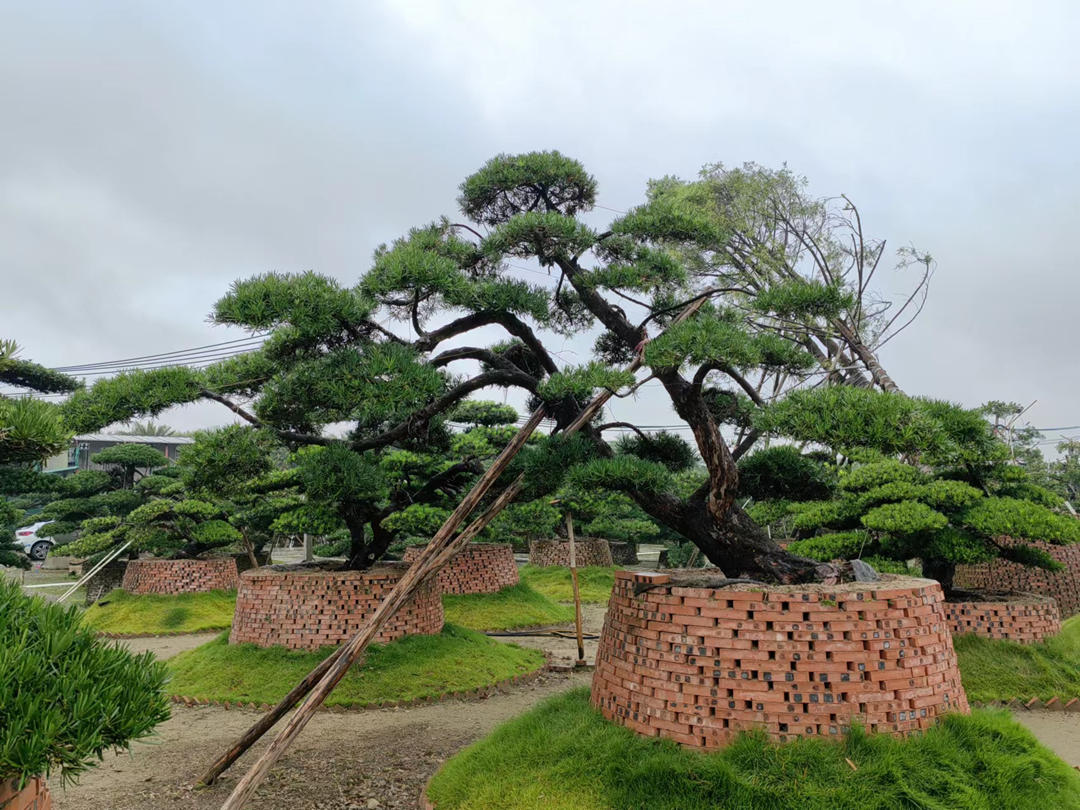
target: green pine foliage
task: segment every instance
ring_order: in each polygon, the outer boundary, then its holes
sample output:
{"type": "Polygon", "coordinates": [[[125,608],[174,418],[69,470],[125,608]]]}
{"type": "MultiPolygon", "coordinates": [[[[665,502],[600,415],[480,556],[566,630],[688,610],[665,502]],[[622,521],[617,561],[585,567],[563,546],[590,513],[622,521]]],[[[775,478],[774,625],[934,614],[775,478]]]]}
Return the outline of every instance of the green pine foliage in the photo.
{"type": "Polygon", "coordinates": [[[1025,470],[1009,463],[1008,450],[994,439],[979,413],[944,403],[858,389],[830,388],[796,393],[766,410],[759,424],[791,439],[818,442],[835,453],[849,456],[836,472],[837,490],[829,499],[787,503],[769,517],[789,520],[799,539],[790,550],[820,560],[877,556],[898,561],[919,557],[927,574],[939,578],[949,590],[956,564],[982,562],[998,557],[1055,571],[1061,567],[1048,554],[1027,544],[1008,545],[999,541],[1002,537],[1063,543],[1080,542],[1080,519],[1053,509],[1061,504],[1028,480],[1025,470]],[[858,412],[847,412],[845,404],[858,403],[858,412]]]}
{"type": "Polygon", "coordinates": [[[156,662],[150,653],[138,655],[99,639],[83,625],[79,610],[46,603],[43,599],[24,597],[16,583],[0,583],[0,705],[0,780],[14,779],[21,784],[33,776],[59,772],[66,781],[73,781],[107,750],[127,748],[131,741],[143,738],[170,715],[165,688],[167,677],[164,665],[156,662]]]}

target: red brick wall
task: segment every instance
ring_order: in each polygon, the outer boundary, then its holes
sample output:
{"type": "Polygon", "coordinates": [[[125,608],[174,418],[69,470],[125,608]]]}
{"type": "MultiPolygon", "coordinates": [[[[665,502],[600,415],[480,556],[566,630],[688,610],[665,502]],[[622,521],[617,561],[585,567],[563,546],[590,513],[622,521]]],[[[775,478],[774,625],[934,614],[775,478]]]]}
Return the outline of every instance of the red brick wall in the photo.
{"type": "MultiPolygon", "coordinates": [[[[1064,571],[1052,572],[999,559],[983,564],[958,566],[953,583],[958,588],[982,589],[1000,591],[1014,591],[1041,594],[1055,598],[1061,617],[1067,618],[1080,612],[1080,543],[1062,546],[1040,541],[1026,541],[1029,545],[1041,549],[1066,566],[1064,571]]],[[[1002,538],[1006,542],[1018,542],[1009,538],[1002,538]]]]}
{"type": "Polygon", "coordinates": [[[21,791],[17,791],[18,780],[0,781],[0,809],[5,810],[51,810],[52,806],[51,797],[46,782],[40,778],[32,778],[21,791]]]}
{"type": "Polygon", "coordinates": [[[779,586],[763,590],[744,585],[719,589],[679,587],[670,575],[618,571],[600,642],[592,686],[592,701],[607,718],[646,736],[665,736],[692,747],[722,747],[743,729],[761,728],[777,742],[810,735],[842,734],[854,720],[873,731],[904,733],[927,728],[945,711],[969,711],[945,617],[941,585],[929,580],[895,577],[880,583],[856,583],[822,589],[779,586]],[[635,596],[635,584],[659,586],[635,596]]]}
{"type": "MultiPolygon", "coordinates": [[[[263,647],[282,646],[292,649],[314,650],[324,646],[336,646],[354,634],[410,566],[403,563],[379,565],[366,571],[287,570],[264,568],[250,570],[241,575],[230,639],[230,643],[253,643],[263,647]]],[[[444,620],[439,588],[436,583],[428,583],[384,626],[374,640],[378,643],[387,643],[405,635],[440,633],[444,620]]]]}
{"type": "MultiPolygon", "coordinates": [[[[569,542],[561,540],[531,540],[529,544],[530,563],[539,566],[569,566],[569,542]]],[[[576,566],[580,567],[591,566],[613,566],[611,552],[606,539],[582,538],[575,541],[576,566]]]]}
{"type": "Polygon", "coordinates": [[[122,588],[130,593],[141,594],[151,593],[168,594],[236,589],[239,583],[235,559],[229,558],[170,560],[135,560],[128,562],[123,577],[122,588]]]}
{"type": "MultiPolygon", "coordinates": [[[[471,543],[455,556],[438,574],[437,581],[442,593],[454,594],[493,593],[518,583],[519,575],[511,546],[507,544],[471,543]]],[[[404,562],[412,563],[420,555],[422,547],[417,546],[407,548],[404,555],[404,562]]]]}
{"type": "Polygon", "coordinates": [[[1049,597],[1021,597],[1007,601],[945,602],[946,616],[951,632],[955,634],[973,633],[982,637],[997,639],[1006,639],[1027,644],[1038,642],[1061,632],[1061,620],[1055,601],[1049,597]]]}

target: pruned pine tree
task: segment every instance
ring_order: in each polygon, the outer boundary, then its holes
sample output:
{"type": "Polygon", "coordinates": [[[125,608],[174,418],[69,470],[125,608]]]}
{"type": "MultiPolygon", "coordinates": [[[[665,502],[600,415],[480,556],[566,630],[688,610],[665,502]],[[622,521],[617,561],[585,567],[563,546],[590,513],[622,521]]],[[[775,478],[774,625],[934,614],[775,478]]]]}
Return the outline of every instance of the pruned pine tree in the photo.
{"type": "MultiPolygon", "coordinates": [[[[474,459],[424,472],[426,483],[396,501],[386,484],[383,462],[390,454],[443,452],[451,448],[450,415],[473,395],[486,389],[517,389],[544,406],[560,428],[572,422],[592,393],[602,388],[622,390],[636,381],[620,368],[637,355],[691,432],[708,477],[694,492],[680,493],[674,472],[664,463],[672,448],[646,435],[633,453],[620,453],[604,434],[610,425],[594,424],[576,441],[549,440],[536,457],[549,464],[542,482],[551,491],[571,475],[573,485],[622,492],[658,523],[692,541],[726,573],[792,583],[835,574],[835,569],[781,550],[736,502],[737,460],[758,438],[752,416],[768,399],[763,380],[822,371],[860,372],[882,387],[891,387],[866,338],[849,328],[870,329],[878,312],[866,313],[870,268],[880,260],[866,244],[853,250],[854,271],[842,272],[831,247],[822,254],[825,273],[785,272],[768,252],[785,233],[780,225],[762,242],[755,218],[723,214],[723,196],[706,199],[700,186],[665,181],[653,187],[644,203],[599,229],[584,220],[596,203],[597,183],[581,164],[554,151],[494,157],[461,185],[461,221],[444,219],[419,227],[377,251],[371,267],[352,288],[318,275],[273,273],[238,282],[213,310],[213,321],[270,334],[261,349],[202,370],[164,369],[120,375],[72,397],[64,407],[70,425],[78,430],[152,415],[177,402],[212,399],[297,450],[307,497],[336,506],[352,537],[351,564],[369,565],[389,540],[380,534],[390,514],[365,506],[376,503],[402,513],[436,493],[451,493],[476,471],[474,459]],[[578,366],[560,365],[551,349],[572,336],[595,337],[593,357],[578,366]],[[692,318],[673,324],[676,315],[692,302],[703,303],[692,318]],[[733,444],[724,431],[741,430],[741,440],[733,444]],[[331,435],[330,426],[343,424],[344,435],[331,435]],[[746,277],[728,280],[728,268],[746,277]]],[[[730,204],[740,206],[756,194],[764,211],[771,206],[768,196],[749,186],[730,204]]]]}
{"type": "Polygon", "coordinates": [[[29,560],[13,542],[15,528],[28,520],[23,507],[28,494],[43,495],[54,490],[58,480],[36,472],[37,465],[49,456],[66,448],[72,434],[61,421],[59,408],[55,404],[37,399],[34,394],[71,392],[81,385],[72,378],[18,357],[19,349],[12,340],[0,340],[0,383],[27,392],[19,396],[0,394],[0,565],[28,568],[29,560]],[[22,496],[22,503],[12,496],[22,496]]]}
{"type": "Polygon", "coordinates": [[[924,575],[940,581],[948,594],[952,592],[956,565],[1002,559],[1052,570],[1062,568],[1048,553],[1026,541],[1066,544],[1080,541],[1080,521],[1065,511],[1061,497],[1032,481],[1030,474],[1015,461],[1012,450],[983,418],[984,409],[966,410],[950,403],[877,391],[840,386],[798,391],[766,411],[757,424],[769,433],[829,450],[831,463],[823,464],[821,454],[803,455],[791,447],[779,447],[748,456],[741,493],[763,500],[754,513],[775,521],[788,520],[799,540],[790,546],[795,552],[823,560],[879,557],[899,561],[920,558],[924,575]]]}

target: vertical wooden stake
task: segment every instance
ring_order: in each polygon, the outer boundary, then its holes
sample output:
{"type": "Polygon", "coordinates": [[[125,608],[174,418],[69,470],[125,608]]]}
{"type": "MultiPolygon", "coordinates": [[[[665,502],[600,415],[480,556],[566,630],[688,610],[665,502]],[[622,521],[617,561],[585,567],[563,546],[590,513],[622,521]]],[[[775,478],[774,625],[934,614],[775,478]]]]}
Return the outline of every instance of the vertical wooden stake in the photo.
{"type": "Polygon", "coordinates": [[[584,652],[581,602],[577,575],[575,541],[572,514],[567,510],[566,517],[566,525],[568,534],[569,550],[569,566],[571,575],[575,612],[575,619],[578,653],[578,662],[584,662],[585,657],[584,652]]]}

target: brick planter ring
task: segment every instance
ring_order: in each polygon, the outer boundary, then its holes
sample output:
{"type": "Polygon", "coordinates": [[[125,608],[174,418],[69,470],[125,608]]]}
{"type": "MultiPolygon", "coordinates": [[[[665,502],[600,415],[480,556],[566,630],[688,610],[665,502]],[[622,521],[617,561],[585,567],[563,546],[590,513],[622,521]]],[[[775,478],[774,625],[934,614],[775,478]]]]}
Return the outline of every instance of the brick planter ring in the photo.
{"type": "MultiPolygon", "coordinates": [[[[493,593],[518,583],[519,575],[510,544],[471,543],[457,555],[438,573],[437,582],[443,594],[468,594],[493,593]]],[[[411,564],[420,556],[423,547],[416,546],[407,548],[404,555],[404,561],[411,564]]]]}
{"type": "Polygon", "coordinates": [[[971,633],[985,638],[1010,640],[1023,644],[1034,644],[1061,632],[1061,620],[1054,598],[1030,594],[1024,594],[988,601],[945,602],[947,620],[953,635],[971,633]]]}
{"type": "Polygon", "coordinates": [[[0,781],[0,807],[4,810],[51,810],[52,806],[51,796],[46,781],[38,776],[29,780],[21,791],[17,789],[18,785],[18,779],[0,781]]]}
{"type": "MultiPolygon", "coordinates": [[[[957,566],[953,584],[958,588],[980,590],[1033,593],[1053,597],[1062,618],[1068,618],[1080,612],[1080,543],[1065,545],[1057,545],[1040,541],[1027,541],[1028,544],[1043,551],[1065,566],[1064,570],[1055,572],[1023,565],[998,558],[988,563],[957,566]]],[[[1010,538],[998,538],[1007,544],[1019,542],[1010,538]]]]}
{"type": "MultiPolygon", "coordinates": [[[[529,556],[531,564],[543,567],[569,565],[569,542],[557,540],[532,540],[529,544],[529,556]]],[[[603,566],[608,567],[613,565],[611,551],[606,539],[582,538],[575,541],[576,566],[580,567],[591,566],[603,566]]]]}
{"type": "MultiPolygon", "coordinates": [[[[331,571],[308,568],[266,567],[247,571],[241,575],[229,643],[253,643],[262,647],[280,646],[292,649],[315,650],[325,646],[336,646],[352,636],[408,569],[408,563],[386,563],[365,571],[331,571]]],[[[406,635],[431,635],[441,633],[444,619],[438,583],[429,582],[385,625],[375,638],[375,643],[388,643],[406,635]]]]}
{"type": "Polygon", "coordinates": [[[825,586],[787,586],[679,587],[687,572],[648,575],[618,570],[600,642],[592,686],[592,701],[608,719],[645,736],[663,736],[695,748],[716,748],[726,744],[742,731],[760,727],[776,742],[807,736],[842,734],[856,720],[872,731],[904,734],[928,728],[946,711],[969,711],[946,621],[941,586],[932,580],[887,576],[880,582],[825,586]]]}
{"type": "Polygon", "coordinates": [[[237,565],[232,557],[223,558],[172,560],[133,560],[128,562],[123,575],[122,586],[125,591],[136,594],[173,594],[236,589],[238,585],[237,565]]]}

